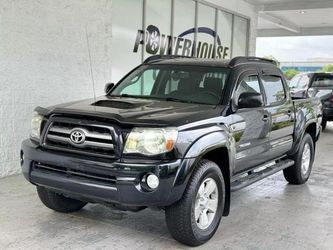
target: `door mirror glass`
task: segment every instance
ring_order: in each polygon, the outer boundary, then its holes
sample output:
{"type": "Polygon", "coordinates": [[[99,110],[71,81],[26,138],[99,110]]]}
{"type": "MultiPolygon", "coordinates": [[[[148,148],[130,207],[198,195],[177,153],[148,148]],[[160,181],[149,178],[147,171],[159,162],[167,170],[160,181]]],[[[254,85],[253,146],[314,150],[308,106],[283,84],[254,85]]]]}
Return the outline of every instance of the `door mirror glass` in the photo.
{"type": "Polygon", "coordinates": [[[115,85],[114,83],[107,83],[105,86],[104,90],[105,94],[108,94],[112,89],[115,85]]]}
{"type": "Polygon", "coordinates": [[[259,93],[248,92],[244,92],[239,96],[238,103],[238,108],[251,108],[262,107],[263,105],[263,98],[261,94],[259,93]]]}

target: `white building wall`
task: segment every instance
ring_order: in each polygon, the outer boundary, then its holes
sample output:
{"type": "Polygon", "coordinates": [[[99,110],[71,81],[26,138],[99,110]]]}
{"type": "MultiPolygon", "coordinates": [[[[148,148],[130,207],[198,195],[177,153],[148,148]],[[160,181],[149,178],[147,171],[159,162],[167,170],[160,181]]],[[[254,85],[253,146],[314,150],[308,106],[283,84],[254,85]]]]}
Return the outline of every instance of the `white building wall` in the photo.
{"type": "MultiPolygon", "coordinates": [[[[41,1],[35,0],[1,0],[0,7],[0,178],[9,175],[20,172],[19,159],[20,142],[29,135],[31,113],[35,106],[47,106],[63,102],[92,97],[92,75],[94,80],[97,95],[102,95],[104,84],[112,79],[112,66],[117,64],[117,59],[112,57],[111,43],[112,31],[112,0],[69,0],[63,1],[45,0],[41,1]],[[87,38],[89,42],[92,62],[92,68],[90,68],[87,38]]],[[[215,4],[245,16],[251,18],[251,26],[249,52],[253,56],[255,48],[255,30],[257,18],[254,7],[241,0],[209,0],[215,4]]],[[[124,15],[132,15],[124,11],[124,15]]]]}
{"type": "Polygon", "coordinates": [[[23,139],[28,137],[32,112],[35,106],[46,106],[77,99],[92,97],[92,87],[86,35],[86,28],[90,43],[94,77],[98,94],[102,94],[104,85],[111,77],[111,53],[110,49],[111,31],[110,0],[73,0],[63,1],[45,0],[41,1],[35,0],[1,0],[0,7],[0,152],[0,177],[20,172],[19,157],[20,144],[23,139]]]}

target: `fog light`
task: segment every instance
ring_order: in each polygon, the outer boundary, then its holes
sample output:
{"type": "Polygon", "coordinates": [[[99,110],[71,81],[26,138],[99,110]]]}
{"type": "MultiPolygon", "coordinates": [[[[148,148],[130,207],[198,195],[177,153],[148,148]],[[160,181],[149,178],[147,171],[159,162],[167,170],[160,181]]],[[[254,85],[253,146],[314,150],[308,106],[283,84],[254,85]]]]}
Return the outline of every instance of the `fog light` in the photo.
{"type": "Polygon", "coordinates": [[[153,174],[148,174],[146,178],[146,182],[148,187],[152,189],[156,189],[157,188],[159,184],[159,180],[157,176],[153,174]]]}

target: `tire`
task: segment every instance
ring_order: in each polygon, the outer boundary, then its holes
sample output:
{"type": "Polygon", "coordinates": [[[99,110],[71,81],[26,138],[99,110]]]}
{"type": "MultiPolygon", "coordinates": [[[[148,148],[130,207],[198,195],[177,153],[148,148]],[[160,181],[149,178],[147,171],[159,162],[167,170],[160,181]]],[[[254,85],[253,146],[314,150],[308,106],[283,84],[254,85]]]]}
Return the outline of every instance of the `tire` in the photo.
{"type": "Polygon", "coordinates": [[[288,168],[283,170],[284,176],[287,181],[291,184],[300,185],[298,184],[303,184],[307,181],[310,176],[314,159],[315,152],[314,147],[314,143],[312,137],[307,133],[306,133],[303,138],[301,142],[300,146],[297,152],[292,158],[295,162],[296,163],[292,166],[288,168]],[[309,156],[305,151],[309,152],[309,156]],[[301,165],[304,163],[306,165],[301,165]]]}
{"type": "Polygon", "coordinates": [[[322,124],[321,124],[323,132],[326,128],[327,124],[327,119],[323,117],[322,120],[322,124]]]}
{"type": "Polygon", "coordinates": [[[171,234],[177,241],[190,246],[198,246],[208,241],[215,233],[220,223],[223,212],[225,201],[225,184],[223,176],[219,167],[213,162],[206,160],[201,160],[197,165],[190,179],[182,197],[179,201],[168,207],[166,209],[165,213],[167,226],[171,234]],[[210,207],[214,207],[216,212],[212,216],[212,210],[203,210],[207,204],[207,202],[212,202],[210,207]],[[206,188],[215,184],[215,191],[211,192],[206,188]],[[207,196],[206,191],[211,194],[207,196]],[[203,194],[199,200],[200,194],[203,194]],[[206,217],[207,221],[203,220],[206,217]],[[201,190],[199,194],[199,189],[201,190]],[[205,216],[205,214],[210,216],[205,216]]]}
{"type": "Polygon", "coordinates": [[[37,192],[40,199],[45,206],[49,208],[58,212],[67,213],[73,212],[82,209],[87,203],[85,202],[69,198],[66,197],[62,195],[47,189],[43,187],[37,186],[37,192]]]}

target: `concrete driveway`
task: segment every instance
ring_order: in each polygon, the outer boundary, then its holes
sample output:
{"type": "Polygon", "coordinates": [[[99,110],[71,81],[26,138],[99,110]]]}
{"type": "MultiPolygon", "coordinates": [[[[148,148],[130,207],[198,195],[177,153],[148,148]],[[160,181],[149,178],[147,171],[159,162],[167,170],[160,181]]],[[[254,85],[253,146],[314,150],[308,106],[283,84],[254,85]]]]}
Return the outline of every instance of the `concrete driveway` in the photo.
{"type": "MultiPolygon", "coordinates": [[[[318,144],[316,158],[311,178],[306,185],[300,186],[288,185],[280,173],[232,194],[232,206],[230,216],[222,219],[221,225],[213,238],[206,244],[195,249],[333,249],[333,124],[331,123],[323,134],[318,144]]],[[[163,211],[146,210],[136,213],[118,211],[99,205],[88,205],[82,211],[70,214],[61,214],[50,210],[43,206],[39,200],[33,186],[26,182],[22,176],[13,176],[0,180],[0,249],[147,249],[185,249],[186,247],[173,240],[167,230],[163,211]]]]}

